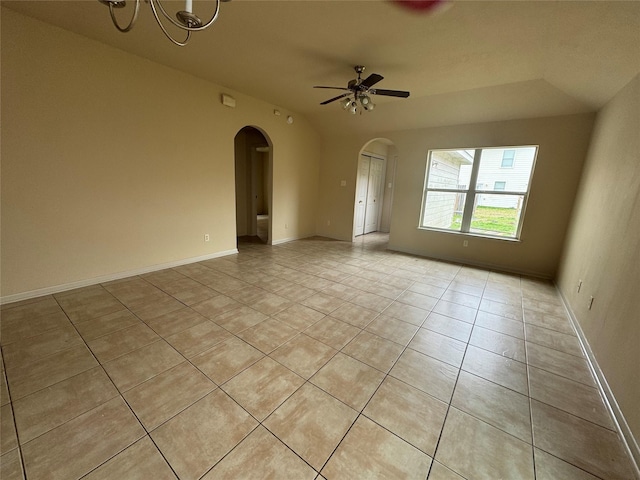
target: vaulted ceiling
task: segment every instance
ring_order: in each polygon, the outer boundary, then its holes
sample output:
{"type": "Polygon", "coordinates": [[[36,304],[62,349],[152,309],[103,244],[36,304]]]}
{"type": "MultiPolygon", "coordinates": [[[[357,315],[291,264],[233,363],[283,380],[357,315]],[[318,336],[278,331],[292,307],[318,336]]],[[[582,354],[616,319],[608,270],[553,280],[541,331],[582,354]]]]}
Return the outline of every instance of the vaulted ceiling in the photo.
{"type": "MultiPolygon", "coordinates": [[[[142,3],[138,24],[128,34],[117,33],[109,18],[108,9],[96,0],[70,1],[3,1],[3,6],[148,59],[250,95],[302,114],[323,130],[346,132],[397,130],[466,123],[578,113],[597,110],[640,71],[640,1],[450,1],[441,8],[425,13],[410,12],[391,1],[235,0],[221,5],[220,19],[207,31],[194,34],[188,46],[181,48],[169,43],[155,23],[148,4],[142,3]],[[367,73],[378,72],[385,77],[377,87],[412,91],[409,99],[375,97],[377,109],[354,117],[343,111],[337,102],[322,107],[318,103],[339,93],[311,88],[315,85],[345,86],[354,76],[353,65],[366,65],[367,73]]],[[[194,0],[194,10],[204,17],[211,8],[211,1],[194,0]]],[[[182,10],[182,2],[168,1],[164,3],[170,11],[182,10]]]]}

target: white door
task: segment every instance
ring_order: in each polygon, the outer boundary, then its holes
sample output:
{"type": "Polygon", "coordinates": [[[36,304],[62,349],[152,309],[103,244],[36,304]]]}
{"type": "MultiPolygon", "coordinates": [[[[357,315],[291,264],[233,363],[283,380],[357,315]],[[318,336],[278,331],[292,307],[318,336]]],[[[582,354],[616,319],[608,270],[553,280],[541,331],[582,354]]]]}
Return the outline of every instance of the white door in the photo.
{"type": "Polygon", "coordinates": [[[382,205],[382,185],[384,173],[384,160],[372,157],[370,160],[367,197],[367,202],[365,216],[365,221],[364,234],[377,231],[379,227],[379,221],[382,205]]]}
{"type": "Polygon", "coordinates": [[[361,154],[358,169],[356,192],[355,229],[355,236],[364,234],[365,224],[365,217],[367,201],[367,196],[370,165],[370,157],[362,155],[361,154]]]}

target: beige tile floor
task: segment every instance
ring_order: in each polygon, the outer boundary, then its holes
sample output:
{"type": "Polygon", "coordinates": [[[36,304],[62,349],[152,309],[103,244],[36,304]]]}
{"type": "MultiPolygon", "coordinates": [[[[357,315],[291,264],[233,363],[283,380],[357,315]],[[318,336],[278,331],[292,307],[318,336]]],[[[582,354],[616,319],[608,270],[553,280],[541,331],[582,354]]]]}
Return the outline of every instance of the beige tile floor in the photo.
{"type": "Polygon", "coordinates": [[[255,243],[241,245],[239,254],[8,305],[2,306],[1,479],[242,479],[249,478],[306,479],[408,478],[437,480],[470,479],[633,479],[631,466],[554,287],[546,282],[385,251],[386,236],[377,234],[358,238],[354,244],[314,238],[272,247],[255,243]]]}

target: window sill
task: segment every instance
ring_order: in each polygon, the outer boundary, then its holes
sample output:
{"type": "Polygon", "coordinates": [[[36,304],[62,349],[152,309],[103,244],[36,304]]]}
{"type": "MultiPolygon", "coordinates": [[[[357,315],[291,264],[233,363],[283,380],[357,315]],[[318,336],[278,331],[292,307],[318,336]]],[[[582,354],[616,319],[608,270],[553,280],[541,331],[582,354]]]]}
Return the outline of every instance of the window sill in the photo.
{"type": "Polygon", "coordinates": [[[453,230],[442,229],[427,227],[418,226],[417,229],[421,231],[424,231],[441,233],[467,237],[478,238],[503,241],[515,243],[522,243],[521,238],[511,237],[493,236],[489,235],[473,233],[469,232],[461,232],[453,230]]]}

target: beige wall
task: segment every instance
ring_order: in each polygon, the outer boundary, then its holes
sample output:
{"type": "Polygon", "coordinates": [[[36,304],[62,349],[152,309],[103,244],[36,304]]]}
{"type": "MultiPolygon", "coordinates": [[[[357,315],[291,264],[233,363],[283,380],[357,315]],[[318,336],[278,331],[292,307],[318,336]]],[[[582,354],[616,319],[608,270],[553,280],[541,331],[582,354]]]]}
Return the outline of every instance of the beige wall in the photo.
{"type": "Polygon", "coordinates": [[[384,200],[383,209],[380,227],[380,231],[388,233],[389,234],[393,209],[393,195],[394,191],[393,188],[395,184],[395,174],[397,158],[397,151],[394,145],[390,145],[388,152],[385,178],[384,193],[384,200]]]}
{"type": "Polygon", "coordinates": [[[391,227],[390,247],[398,250],[546,277],[554,277],[557,267],[573,202],[593,123],[593,114],[510,121],[402,132],[387,135],[397,146],[400,158],[397,169],[394,211],[391,227]],[[539,149],[520,241],[510,241],[467,236],[417,229],[421,205],[427,150],[438,148],[482,147],[539,144],[539,149]],[[468,247],[463,247],[463,239],[468,239],[468,247]]]}
{"type": "MultiPolygon", "coordinates": [[[[588,144],[594,118],[592,114],[577,115],[457,126],[397,132],[385,132],[375,136],[389,139],[396,148],[398,157],[394,187],[390,234],[390,248],[436,258],[441,258],[552,278],[555,274],[560,256],[567,226],[588,144]],[[439,148],[480,147],[540,144],[530,197],[520,242],[481,238],[417,229],[421,203],[427,150],[439,148]],[[463,239],[469,240],[469,247],[463,247],[463,239]]],[[[341,239],[349,239],[352,230],[355,181],[358,153],[367,140],[360,135],[333,138],[324,142],[318,224],[319,234],[341,239]],[[340,178],[348,179],[347,188],[338,187],[340,178]],[[330,218],[331,226],[325,224],[330,218]]]]}
{"type": "Polygon", "coordinates": [[[249,212],[250,208],[248,194],[250,190],[249,179],[249,174],[247,158],[247,136],[242,129],[234,139],[235,178],[236,212],[236,236],[244,236],[248,234],[249,226],[249,212]]]}
{"type": "Polygon", "coordinates": [[[341,240],[351,241],[353,237],[354,210],[357,174],[359,155],[363,148],[374,138],[366,135],[351,134],[342,136],[334,135],[324,137],[322,144],[322,161],[320,173],[320,180],[317,225],[317,234],[341,240]],[[341,186],[341,180],[346,180],[346,186],[341,186]]]}
{"type": "Polygon", "coordinates": [[[640,383],[637,376],[640,363],[640,297],[638,290],[640,277],[640,75],[631,81],[598,115],[561,263],[558,284],[578,321],[636,439],[640,439],[640,383]],[[590,296],[594,297],[592,310],[587,308],[590,296]],[[576,292],[579,279],[583,281],[580,293],[576,292]]]}
{"type": "Polygon", "coordinates": [[[286,124],[287,111],[281,117],[273,114],[274,106],[151,62],[4,9],[2,13],[2,236],[1,240],[2,296],[10,299],[28,292],[236,249],[234,173],[234,136],[245,125],[259,126],[273,142],[273,241],[314,235],[319,167],[319,137],[302,117],[295,115],[294,125],[286,124]],[[219,103],[222,91],[237,98],[237,108],[231,109],[219,103]],[[204,243],[203,234],[209,233],[212,241],[204,243]]]}

